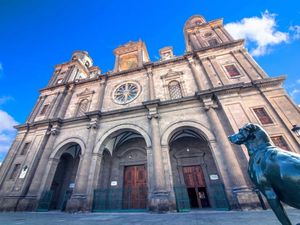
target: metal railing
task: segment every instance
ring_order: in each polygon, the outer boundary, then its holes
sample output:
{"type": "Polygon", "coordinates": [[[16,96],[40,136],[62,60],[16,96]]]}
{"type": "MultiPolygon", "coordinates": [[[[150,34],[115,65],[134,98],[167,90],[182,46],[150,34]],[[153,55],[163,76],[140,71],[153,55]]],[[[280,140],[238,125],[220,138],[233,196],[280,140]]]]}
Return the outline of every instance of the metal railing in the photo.
{"type": "Polygon", "coordinates": [[[127,189],[119,188],[113,188],[109,189],[98,189],[94,190],[94,194],[92,212],[111,211],[144,211],[147,209],[148,197],[148,192],[147,188],[125,188],[127,189]]]}

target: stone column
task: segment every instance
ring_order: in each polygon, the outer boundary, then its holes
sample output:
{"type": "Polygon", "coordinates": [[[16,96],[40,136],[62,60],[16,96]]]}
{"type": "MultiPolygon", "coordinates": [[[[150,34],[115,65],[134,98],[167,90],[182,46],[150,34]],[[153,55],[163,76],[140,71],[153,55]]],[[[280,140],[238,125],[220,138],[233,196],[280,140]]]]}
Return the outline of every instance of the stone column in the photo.
{"type": "Polygon", "coordinates": [[[62,105],[58,113],[58,116],[56,117],[63,119],[64,117],[70,102],[74,92],[74,86],[70,86],[62,102],[62,105]]]}
{"type": "Polygon", "coordinates": [[[268,76],[263,70],[256,62],[249,54],[246,49],[241,49],[240,51],[241,53],[247,60],[255,69],[259,75],[263,78],[268,78],[268,76]]]}
{"type": "Polygon", "coordinates": [[[75,65],[71,65],[73,66],[70,66],[68,71],[65,76],[63,80],[63,83],[68,82],[71,76],[74,72],[75,68],[76,68],[75,65]]]}
{"type": "MultiPolygon", "coordinates": [[[[98,123],[99,119],[97,115],[96,117],[92,117],[88,126],[89,131],[87,143],[86,148],[84,154],[80,158],[80,162],[78,170],[76,175],[75,188],[71,197],[67,204],[67,211],[73,212],[78,211],[88,211],[91,209],[91,205],[88,205],[88,192],[91,188],[88,186],[92,183],[89,181],[89,177],[91,166],[92,159],[93,155],[92,155],[95,143],[97,133],[98,129],[98,123]]],[[[89,199],[91,199],[91,195],[90,197],[89,199]]]]}
{"type": "Polygon", "coordinates": [[[172,210],[176,210],[176,200],[174,191],[173,178],[171,163],[170,156],[170,150],[168,145],[166,146],[161,146],[162,152],[162,156],[164,168],[166,181],[166,188],[167,190],[170,194],[170,209],[172,210]]]}
{"type": "Polygon", "coordinates": [[[229,82],[225,74],[218,63],[217,64],[216,57],[212,56],[208,58],[210,59],[210,61],[214,68],[214,69],[219,77],[219,78],[223,84],[224,85],[229,84],[229,82]]]}
{"type": "Polygon", "coordinates": [[[192,33],[189,34],[190,39],[191,47],[193,51],[201,49],[202,47],[197,38],[196,39],[196,35],[192,33]]]}
{"type": "Polygon", "coordinates": [[[209,82],[210,80],[211,87],[216,88],[214,87],[219,87],[221,84],[220,80],[219,80],[217,75],[212,67],[212,66],[208,57],[204,57],[206,58],[201,58],[200,60],[202,64],[207,75],[209,82]]]}
{"type": "Polygon", "coordinates": [[[204,39],[198,38],[200,37],[196,34],[198,33],[195,33],[193,34],[195,38],[198,42],[200,46],[200,48],[202,48],[207,47],[203,40],[204,39]]]}
{"type": "MultiPolygon", "coordinates": [[[[13,163],[15,158],[17,155],[19,151],[21,146],[23,146],[24,141],[28,134],[29,128],[28,126],[24,134],[23,135],[19,133],[11,146],[0,168],[0,193],[1,193],[6,191],[2,189],[2,186],[9,173],[11,167],[13,163]],[[21,138],[19,137],[22,136],[21,138]]],[[[20,130],[19,131],[20,133],[20,130]]]]}
{"type": "Polygon", "coordinates": [[[219,27],[220,29],[228,39],[230,41],[234,41],[234,39],[232,37],[227,31],[224,27],[225,26],[221,26],[219,27]]]}
{"type": "Polygon", "coordinates": [[[160,143],[160,132],[159,121],[158,106],[159,100],[154,101],[146,102],[143,104],[149,109],[148,117],[150,124],[152,143],[153,164],[154,180],[154,189],[151,194],[149,206],[150,211],[160,212],[169,211],[170,209],[170,193],[166,190],[165,173],[162,158],[162,151],[160,143]]]}
{"type": "Polygon", "coordinates": [[[56,99],[49,115],[49,118],[55,118],[55,116],[56,116],[58,112],[57,113],[58,108],[61,103],[62,97],[65,93],[66,92],[66,88],[63,92],[58,92],[56,99]]]}
{"type": "Polygon", "coordinates": [[[230,176],[231,183],[233,186],[233,188],[238,187],[243,187],[247,186],[246,183],[246,179],[245,181],[244,175],[234,153],[234,151],[228,139],[224,129],[216,111],[217,107],[211,100],[206,99],[205,101],[204,99],[205,105],[205,107],[213,132],[215,135],[217,142],[217,143],[220,148],[219,150],[222,151],[222,156],[227,166],[225,169],[230,176]]]}
{"type": "Polygon", "coordinates": [[[142,67],[143,65],[143,54],[142,49],[139,49],[138,52],[138,67],[142,67]]]}
{"type": "Polygon", "coordinates": [[[33,114],[34,114],[37,109],[38,105],[39,106],[43,96],[40,96],[37,101],[36,104],[35,104],[33,109],[28,117],[26,121],[28,122],[32,121],[33,114]]]}
{"type": "Polygon", "coordinates": [[[50,187],[45,187],[45,182],[46,184],[47,179],[49,179],[48,175],[50,170],[49,166],[50,162],[49,163],[50,156],[53,151],[53,147],[58,133],[59,131],[59,124],[54,124],[51,129],[47,132],[48,138],[47,142],[42,152],[41,153],[40,159],[35,159],[40,161],[39,162],[34,174],[33,178],[28,191],[27,196],[28,198],[32,198],[32,202],[31,204],[33,208],[34,209],[37,205],[37,203],[43,191],[49,190],[50,187]]]}
{"type": "Polygon", "coordinates": [[[116,55],[115,62],[114,72],[119,72],[119,63],[120,59],[119,55],[116,55]]]}
{"type": "Polygon", "coordinates": [[[41,96],[39,99],[38,103],[32,112],[32,113],[29,118],[28,122],[34,122],[35,117],[36,117],[40,110],[44,102],[47,97],[47,95],[43,95],[45,96],[41,96]]]}
{"type": "Polygon", "coordinates": [[[148,95],[149,100],[154,100],[156,98],[154,86],[153,75],[152,68],[150,67],[148,67],[147,70],[148,83],[149,97],[148,95]]]}
{"type": "Polygon", "coordinates": [[[200,72],[197,70],[194,59],[192,58],[187,58],[189,63],[190,69],[191,67],[192,74],[196,83],[196,84],[198,91],[200,91],[204,90],[204,86],[200,78],[201,76],[200,72]]]}
{"type": "Polygon", "coordinates": [[[93,111],[100,110],[100,112],[102,107],[104,96],[106,85],[106,78],[102,77],[99,77],[99,89],[97,95],[97,101],[96,105],[94,105],[90,111],[93,111]]]}
{"type": "Polygon", "coordinates": [[[253,68],[249,67],[250,65],[245,59],[245,57],[238,51],[240,50],[236,50],[231,52],[234,57],[244,70],[247,74],[250,79],[250,80],[254,81],[252,80],[256,80],[260,77],[256,75],[256,71],[253,71],[253,68]]]}
{"type": "Polygon", "coordinates": [[[90,172],[89,176],[88,187],[87,195],[88,205],[91,205],[92,203],[93,191],[98,188],[100,174],[101,172],[102,156],[103,156],[101,151],[101,153],[97,152],[98,153],[94,152],[92,154],[92,159],[90,172]]]}
{"type": "Polygon", "coordinates": [[[222,40],[223,43],[229,42],[230,40],[222,31],[220,27],[214,27],[213,29],[216,33],[218,37],[222,40]]]}

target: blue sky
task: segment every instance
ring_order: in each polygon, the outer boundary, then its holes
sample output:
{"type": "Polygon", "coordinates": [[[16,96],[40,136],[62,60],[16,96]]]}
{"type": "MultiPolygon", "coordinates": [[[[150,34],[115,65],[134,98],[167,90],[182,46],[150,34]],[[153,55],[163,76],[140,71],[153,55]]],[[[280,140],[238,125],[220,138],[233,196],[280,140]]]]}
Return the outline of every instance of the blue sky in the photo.
{"type": "Polygon", "coordinates": [[[45,87],[52,74],[55,65],[69,60],[74,50],[87,50],[95,62],[104,72],[113,69],[114,62],[113,49],[126,42],[141,39],[145,41],[151,60],[155,62],[158,58],[158,50],[165,46],[173,45],[176,56],[184,53],[183,25],[188,18],[195,14],[201,14],[208,20],[223,18],[226,26],[235,37],[245,38],[248,49],[265,71],[271,76],[277,76],[285,73],[288,77],[285,86],[298,105],[300,102],[300,1],[293,0],[277,1],[265,0],[240,1],[234,0],[221,1],[197,0],[174,1],[165,0],[139,1],[133,0],[121,1],[45,0],[0,0],[0,161],[2,160],[14,136],[13,125],[24,122],[29,114],[39,94],[38,89],[45,87]]]}

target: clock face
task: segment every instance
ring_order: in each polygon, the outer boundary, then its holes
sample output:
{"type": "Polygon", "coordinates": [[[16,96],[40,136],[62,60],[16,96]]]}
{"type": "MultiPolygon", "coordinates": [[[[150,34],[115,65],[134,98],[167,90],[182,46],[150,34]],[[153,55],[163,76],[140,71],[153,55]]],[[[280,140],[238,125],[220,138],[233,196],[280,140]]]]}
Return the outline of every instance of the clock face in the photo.
{"type": "Polygon", "coordinates": [[[128,82],[120,85],[116,88],[113,94],[113,97],[114,101],[118,104],[126,104],[131,102],[135,99],[136,99],[140,91],[140,89],[138,85],[132,82],[128,82]]]}

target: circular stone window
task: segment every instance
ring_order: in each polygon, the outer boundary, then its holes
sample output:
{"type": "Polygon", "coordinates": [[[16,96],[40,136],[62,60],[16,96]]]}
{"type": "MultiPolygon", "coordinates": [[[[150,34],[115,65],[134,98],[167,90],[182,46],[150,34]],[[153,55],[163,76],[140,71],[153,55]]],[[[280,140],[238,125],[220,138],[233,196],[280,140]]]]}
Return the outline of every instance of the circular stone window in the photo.
{"type": "Polygon", "coordinates": [[[126,104],[133,101],[133,100],[137,98],[138,95],[140,90],[139,86],[135,83],[131,82],[126,83],[122,84],[116,88],[113,94],[113,98],[116,103],[119,104],[126,104]]]}

